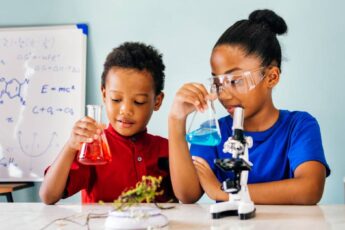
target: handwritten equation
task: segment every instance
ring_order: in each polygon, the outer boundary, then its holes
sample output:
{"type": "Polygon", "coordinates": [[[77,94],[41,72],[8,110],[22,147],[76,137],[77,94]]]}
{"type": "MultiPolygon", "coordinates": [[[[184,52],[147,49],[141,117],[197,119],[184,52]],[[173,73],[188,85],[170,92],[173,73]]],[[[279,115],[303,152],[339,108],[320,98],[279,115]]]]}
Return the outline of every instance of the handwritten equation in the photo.
{"type": "Polygon", "coordinates": [[[55,43],[55,38],[53,37],[42,37],[38,38],[28,37],[23,36],[15,37],[5,36],[7,37],[0,37],[0,47],[9,48],[31,49],[50,49],[54,47],[55,43]]]}
{"type": "Polygon", "coordinates": [[[64,107],[46,106],[33,106],[32,111],[32,113],[37,115],[39,114],[43,114],[54,115],[58,113],[68,114],[69,115],[73,116],[74,114],[74,109],[70,107],[64,107]]]}
{"type": "Polygon", "coordinates": [[[45,94],[49,92],[66,93],[70,93],[76,89],[74,85],[68,86],[69,87],[64,86],[66,87],[60,86],[51,86],[48,84],[44,84],[43,86],[42,84],[41,90],[41,94],[45,94]]]}
{"type": "Polygon", "coordinates": [[[59,72],[76,73],[80,73],[80,68],[75,66],[69,65],[58,65],[50,64],[52,65],[46,64],[37,64],[39,65],[35,65],[33,68],[35,72],[59,72]]]}
{"type": "Polygon", "coordinates": [[[11,164],[15,166],[18,166],[16,162],[15,161],[14,157],[10,157],[6,158],[7,157],[3,157],[1,158],[0,159],[0,168],[1,166],[4,167],[9,167],[10,164],[11,166],[11,164]]]}
{"type": "Polygon", "coordinates": [[[57,53],[52,53],[40,54],[36,54],[30,51],[25,53],[19,54],[17,56],[17,60],[22,61],[31,61],[29,60],[36,61],[40,61],[55,62],[61,58],[61,54],[57,53]]]}

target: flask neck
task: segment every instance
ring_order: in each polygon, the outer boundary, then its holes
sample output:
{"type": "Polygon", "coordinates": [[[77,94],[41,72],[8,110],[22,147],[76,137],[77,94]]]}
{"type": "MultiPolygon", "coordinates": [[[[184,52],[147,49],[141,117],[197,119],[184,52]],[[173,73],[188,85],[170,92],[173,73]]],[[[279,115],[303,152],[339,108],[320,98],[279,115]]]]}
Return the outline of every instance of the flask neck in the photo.
{"type": "Polygon", "coordinates": [[[87,116],[93,119],[98,123],[101,123],[101,116],[102,106],[100,105],[88,105],[87,108],[87,116]]]}

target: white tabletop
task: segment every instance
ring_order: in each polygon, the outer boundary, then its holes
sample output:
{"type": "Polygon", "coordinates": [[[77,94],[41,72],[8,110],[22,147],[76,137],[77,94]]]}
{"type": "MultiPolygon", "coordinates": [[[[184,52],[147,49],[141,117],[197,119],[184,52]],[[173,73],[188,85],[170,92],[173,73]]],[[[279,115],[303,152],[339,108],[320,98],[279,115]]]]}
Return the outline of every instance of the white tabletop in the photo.
{"type": "MultiPolygon", "coordinates": [[[[165,229],[217,229],[221,230],[226,229],[305,229],[309,230],[324,229],[345,229],[345,205],[309,206],[256,206],[256,218],[248,220],[239,220],[237,216],[227,217],[214,220],[209,213],[209,205],[205,204],[194,204],[190,205],[176,204],[174,209],[163,210],[163,214],[168,218],[169,224],[165,229]]],[[[111,209],[111,205],[52,205],[48,206],[41,203],[0,203],[0,229],[7,229],[11,230],[24,229],[41,229],[51,222],[59,218],[70,217],[69,219],[79,223],[84,223],[88,213],[106,213],[111,209]]],[[[57,221],[44,229],[86,229],[88,228],[66,221],[57,221]]],[[[99,219],[90,219],[90,230],[100,229],[104,229],[105,218],[99,219]]],[[[162,204],[166,206],[171,204],[162,204]]]]}

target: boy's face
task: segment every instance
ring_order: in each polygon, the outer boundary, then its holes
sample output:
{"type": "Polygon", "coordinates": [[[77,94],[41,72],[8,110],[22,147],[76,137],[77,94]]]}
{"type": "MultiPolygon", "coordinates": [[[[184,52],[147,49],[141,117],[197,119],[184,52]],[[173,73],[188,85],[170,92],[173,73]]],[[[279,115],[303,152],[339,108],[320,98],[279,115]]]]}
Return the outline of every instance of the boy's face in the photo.
{"type": "Polygon", "coordinates": [[[135,69],[127,68],[118,68],[114,68],[110,69],[106,77],[105,88],[102,89],[102,94],[105,105],[108,118],[111,125],[118,133],[124,136],[131,136],[145,130],[153,111],[157,111],[160,107],[164,96],[164,94],[155,95],[153,76],[146,71],[139,71],[135,69]]]}

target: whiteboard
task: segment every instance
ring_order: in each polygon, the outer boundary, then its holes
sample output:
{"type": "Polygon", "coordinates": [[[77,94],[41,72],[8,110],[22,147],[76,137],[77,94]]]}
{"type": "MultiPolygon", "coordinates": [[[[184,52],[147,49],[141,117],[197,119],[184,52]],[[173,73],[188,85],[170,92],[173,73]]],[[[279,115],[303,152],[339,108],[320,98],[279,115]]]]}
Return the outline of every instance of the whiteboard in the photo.
{"type": "Polygon", "coordinates": [[[42,181],[44,169],[52,163],[69,137],[74,123],[84,115],[85,99],[85,78],[87,25],[75,25],[35,27],[0,28],[0,181],[42,181]]]}

